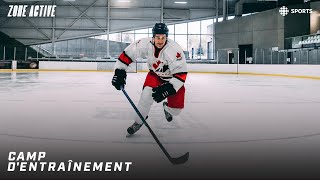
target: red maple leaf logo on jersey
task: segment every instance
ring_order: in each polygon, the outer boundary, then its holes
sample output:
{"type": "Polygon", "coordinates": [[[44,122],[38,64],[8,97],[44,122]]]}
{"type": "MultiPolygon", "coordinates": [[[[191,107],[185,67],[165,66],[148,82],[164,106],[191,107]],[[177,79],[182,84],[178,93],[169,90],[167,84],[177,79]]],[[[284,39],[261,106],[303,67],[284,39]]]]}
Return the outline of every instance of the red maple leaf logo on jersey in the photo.
{"type": "Polygon", "coordinates": [[[157,69],[158,67],[161,63],[161,61],[157,60],[156,63],[153,64],[154,69],[157,69]]]}
{"type": "Polygon", "coordinates": [[[181,57],[181,53],[176,52],[178,53],[176,55],[177,60],[179,60],[183,57],[181,57]]]}

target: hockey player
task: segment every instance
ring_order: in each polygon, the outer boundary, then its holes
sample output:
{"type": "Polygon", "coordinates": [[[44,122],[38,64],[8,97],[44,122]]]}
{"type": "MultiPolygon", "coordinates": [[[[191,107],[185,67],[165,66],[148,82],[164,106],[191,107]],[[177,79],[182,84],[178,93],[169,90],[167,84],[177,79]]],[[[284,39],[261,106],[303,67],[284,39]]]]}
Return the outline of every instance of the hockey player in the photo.
{"type": "MultiPolygon", "coordinates": [[[[145,119],[148,115],[154,100],[159,103],[166,99],[168,100],[163,103],[164,113],[168,122],[172,121],[174,115],[178,115],[184,107],[184,103],[185,89],[184,85],[187,75],[186,60],[182,48],[177,43],[170,39],[168,39],[168,33],[169,31],[165,23],[156,23],[152,29],[153,37],[151,38],[144,38],[131,43],[123,52],[119,57],[117,62],[116,62],[114,75],[112,81],[112,85],[118,90],[125,86],[126,82],[126,70],[129,65],[138,58],[146,58],[149,71],[146,77],[140,99],[137,107],[145,119]]],[[[127,130],[128,134],[133,134],[140,129],[143,123],[137,114],[134,123],[127,130]]]]}

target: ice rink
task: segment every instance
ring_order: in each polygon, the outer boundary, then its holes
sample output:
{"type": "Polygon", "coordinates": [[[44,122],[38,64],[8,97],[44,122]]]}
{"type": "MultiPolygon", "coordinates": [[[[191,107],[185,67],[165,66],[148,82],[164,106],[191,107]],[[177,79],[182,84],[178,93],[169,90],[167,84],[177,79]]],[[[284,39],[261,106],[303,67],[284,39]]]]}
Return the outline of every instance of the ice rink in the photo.
{"type": "MultiPolygon", "coordinates": [[[[170,123],[165,120],[161,103],[154,103],[149,115],[148,123],[172,156],[179,156],[190,151],[190,159],[185,165],[172,166],[155,142],[146,127],[142,127],[133,137],[126,138],[126,128],[133,123],[133,116],[135,112],[121,91],[117,91],[111,84],[112,72],[1,72],[0,77],[0,100],[1,104],[0,149],[1,169],[6,170],[8,162],[8,151],[46,152],[48,161],[111,161],[129,161],[134,162],[129,172],[114,173],[100,172],[91,178],[114,177],[112,178],[133,177],[137,179],[158,178],[262,178],[303,178],[320,177],[320,80],[265,76],[260,76],[209,74],[189,74],[185,85],[187,90],[184,111],[170,123]]],[[[139,99],[146,73],[128,73],[126,90],[136,104],[139,99]]],[[[75,177],[88,177],[94,173],[81,172],[73,174],[62,173],[58,176],[75,177]]],[[[12,174],[5,172],[0,175],[4,177],[28,176],[32,174],[12,174]]]]}

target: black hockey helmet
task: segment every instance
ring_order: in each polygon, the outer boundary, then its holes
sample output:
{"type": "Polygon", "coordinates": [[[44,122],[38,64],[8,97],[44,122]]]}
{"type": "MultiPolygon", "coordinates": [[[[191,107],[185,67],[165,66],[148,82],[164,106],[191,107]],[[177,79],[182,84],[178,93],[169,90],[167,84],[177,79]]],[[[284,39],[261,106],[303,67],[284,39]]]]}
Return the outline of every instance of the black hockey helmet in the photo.
{"type": "Polygon", "coordinates": [[[167,38],[168,36],[168,34],[169,30],[166,24],[164,23],[156,23],[152,29],[153,37],[155,37],[155,34],[166,34],[167,38]]]}

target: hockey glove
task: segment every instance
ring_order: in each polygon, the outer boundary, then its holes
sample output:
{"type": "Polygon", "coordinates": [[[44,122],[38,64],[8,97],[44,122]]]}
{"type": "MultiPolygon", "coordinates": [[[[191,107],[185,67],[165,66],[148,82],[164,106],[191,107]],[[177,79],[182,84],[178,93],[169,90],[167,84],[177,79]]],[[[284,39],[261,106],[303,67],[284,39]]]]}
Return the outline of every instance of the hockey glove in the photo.
{"type": "Polygon", "coordinates": [[[117,90],[121,90],[121,87],[123,87],[123,89],[126,83],[126,71],[121,69],[117,69],[116,68],[115,73],[112,80],[112,84],[117,90]]]}
{"type": "Polygon", "coordinates": [[[162,101],[167,98],[167,97],[172,95],[176,93],[176,91],[173,86],[173,85],[169,83],[164,83],[166,84],[163,84],[157,87],[152,89],[153,91],[152,96],[154,100],[158,103],[162,101]]]}

